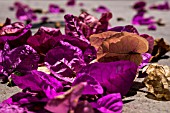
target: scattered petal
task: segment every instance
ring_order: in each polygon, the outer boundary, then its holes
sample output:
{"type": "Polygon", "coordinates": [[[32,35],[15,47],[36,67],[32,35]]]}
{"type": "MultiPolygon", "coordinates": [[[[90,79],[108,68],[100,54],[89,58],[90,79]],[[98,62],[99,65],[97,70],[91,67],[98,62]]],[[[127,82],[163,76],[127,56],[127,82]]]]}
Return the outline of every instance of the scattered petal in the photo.
{"type": "Polygon", "coordinates": [[[156,25],[153,24],[148,26],[148,30],[156,30],[156,25]]]}
{"type": "Polygon", "coordinates": [[[101,5],[99,6],[92,11],[94,11],[98,13],[106,13],[111,11],[105,6],[101,5]]]}
{"type": "Polygon", "coordinates": [[[66,5],[69,6],[74,6],[76,4],[76,0],[67,0],[67,1],[66,5]]]}
{"type": "Polygon", "coordinates": [[[157,5],[155,4],[151,5],[150,8],[150,9],[163,10],[170,10],[170,6],[168,1],[166,1],[168,0],[164,1],[164,3],[158,4],[157,5]]]}
{"type": "Polygon", "coordinates": [[[108,31],[122,32],[125,31],[127,32],[139,34],[136,28],[132,25],[128,25],[124,26],[117,26],[109,29],[108,31]]]}
{"type": "Polygon", "coordinates": [[[139,1],[135,2],[135,4],[133,5],[133,9],[138,10],[144,9],[146,5],[146,2],[144,1],[139,1]]]}
{"type": "Polygon", "coordinates": [[[55,4],[50,4],[49,7],[48,12],[51,13],[64,13],[64,9],[60,8],[59,5],[55,4]]]}

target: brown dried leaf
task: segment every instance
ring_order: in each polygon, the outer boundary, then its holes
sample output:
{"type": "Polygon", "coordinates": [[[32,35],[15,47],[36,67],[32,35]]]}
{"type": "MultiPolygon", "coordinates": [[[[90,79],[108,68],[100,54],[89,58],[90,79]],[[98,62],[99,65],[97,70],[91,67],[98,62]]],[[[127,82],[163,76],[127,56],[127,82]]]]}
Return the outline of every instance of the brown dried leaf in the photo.
{"type": "Polygon", "coordinates": [[[154,40],[154,46],[152,54],[153,58],[152,59],[153,62],[157,62],[160,58],[168,52],[170,51],[170,45],[165,42],[163,38],[158,39],[154,40]]]}
{"type": "Polygon", "coordinates": [[[89,39],[90,39],[91,45],[95,47],[97,51],[97,58],[99,62],[106,62],[122,60],[129,60],[134,62],[139,65],[141,63],[142,59],[142,58],[141,54],[147,52],[148,50],[148,44],[147,40],[140,36],[136,34],[132,33],[124,32],[120,32],[108,31],[103,33],[95,34],[91,35],[89,39]]]}
{"type": "Polygon", "coordinates": [[[147,73],[149,75],[143,80],[145,81],[143,81],[146,86],[147,87],[149,92],[153,94],[156,98],[156,99],[161,100],[170,100],[170,87],[169,89],[170,83],[170,68],[167,66],[160,65],[156,64],[151,64],[147,66],[143,69],[143,72],[147,73]]]}

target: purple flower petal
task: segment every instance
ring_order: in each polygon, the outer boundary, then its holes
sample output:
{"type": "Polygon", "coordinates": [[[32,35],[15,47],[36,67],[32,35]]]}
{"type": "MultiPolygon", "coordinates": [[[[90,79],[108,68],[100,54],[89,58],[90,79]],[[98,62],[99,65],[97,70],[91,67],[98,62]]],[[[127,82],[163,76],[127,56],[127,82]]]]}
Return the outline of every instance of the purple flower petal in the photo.
{"type": "Polygon", "coordinates": [[[167,0],[163,2],[165,3],[155,5],[155,4],[150,6],[149,8],[151,9],[162,10],[170,10],[170,6],[168,1],[167,0]]]}
{"type": "Polygon", "coordinates": [[[148,35],[149,34],[142,34],[139,36],[141,36],[147,40],[149,45],[149,51],[148,49],[147,53],[152,53],[154,45],[154,38],[153,37],[148,35]]]}
{"type": "Polygon", "coordinates": [[[39,57],[35,50],[28,45],[24,45],[19,47],[18,47],[11,50],[10,51],[4,50],[3,54],[3,58],[2,65],[4,68],[4,74],[8,76],[13,72],[16,71],[20,71],[18,72],[24,73],[38,68],[38,65],[39,57]]]}
{"type": "Polygon", "coordinates": [[[84,89],[82,93],[82,94],[87,95],[103,94],[103,89],[99,82],[94,78],[91,76],[84,74],[78,74],[76,77],[76,78],[73,83],[72,86],[73,84],[73,86],[78,84],[82,82],[87,82],[87,84],[84,89]]]}
{"type": "MultiPolygon", "coordinates": [[[[24,24],[20,22],[16,22],[11,24],[9,19],[7,19],[5,23],[5,27],[4,25],[1,29],[0,27],[0,48],[1,46],[2,48],[7,40],[9,44],[11,49],[22,45],[26,44],[26,41],[31,35],[32,34],[30,29],[32,25],[29,24],[25,26],[24,24]]],[[[0,49],[2,49],[1,47],[0,49]]]]}
{"type": "Polygon", "coordinates": [[[82,68],[82,70],[78,73],[80,74],[84,73],[90,76],[91,76],[97,80],[102,86],[106,88],[108,93],[121,93],[122,96],[126,94],[131,86],[135,77],[136,77],[136,74],[138,66],[132,62],[128,61],[115,61],[117,62],[101,63],[95,63],[88,65],[87,66],[82,68]]]}
{"type": "Polygon", "coordinates": [[[146,4],[146,2],[144,1],[139,1],[137,2],[133,5],[133,8],[136,10],[140,10],[145,8],[146,4]]]}
{"type": "MultiPolygon", "coordinates": [[[[45,97],[41,97],[43,96],[36,94],[38,93],[34,93],[34,94],[29,92],[25,93],[23,92],[19,92],[21,93],[17,93],[12,96],[6,100],[1,103],[3,104],[7,104],[11,106],[15,105],[22,109],[25,109],[30,111],[27,113],[36,113],[34,112],[47,113],[43,111],[45,110],[43,109],[45,105],[48,101],[49,99],[45,97]]],[[[10,113],[12,112],[8,112],[6,113],[10,113]]],[[[16,113],[20,113],[20,112],[18,112],[16,113]]],[[[24,113],[22,111],[21,113],[24,113]]]]}
{"type": "Polygon", "coordinates": [[[0,104],[0,113],[34,113],[30,111],[29,112],[26,108],[20,107],[18,106],[20,105],[14,105],[4,104],[0,104]]]}
{"type": "Polygon", "coordinates": [[[139,12],[141,13],[138,13],[134,16],[132,20],[132,24],[137,25],[148,25],[156,23],[155,22],[155,20],[152,20],[155,18],[153,16],[149,17],[145,18],[147,17],[144,17],[144,12],[139,12]]]}
{"type": "Polygon", "coordinates": [[[97,105],[98,105],[97,109],[103,113],[122,113],[123,104],[121,96],[119,93],[114,93],[116,94],[109,94],[105,96],[104,96],[97,101],[97,105]]]}
{"type": "Polygon", "coordinates": [[[57,76],[60,75],[62,77],[70,77],[70,78],[75,76],[75,74],[74,73],[79,71],[82,67],[86,65],[83,59],[83,55],[81,50],[78,47],[74,46],[73,46],[67,42],[65,42],[61,41],[61,46],[58,46],[53,49],[52,49],[46,54],[45,61],[47,65],[47,66],[52,72],[54,74],[57,76]]]}
{"type": "Polygon", "coordinates": [[[74,87],[63,94],[55,97],[56,98],[52,99],[46,104],[45,109],[51,112],[60,113],[67,113],[74,109],[77,105],[79,99],[86,84],[82,83],[79,84],[75,86],[74,87]]]}
{"type": "Polygon", "coordinates": [[[37,17],[33,10],[29,7],[24,5],[18,5],[17,8],[16,15],[17,19],[25,21],[36,21],[37,19],[37,17]]]}
{"type": "Polygon", "coordinates": [[[101,5],[99,6],[95,9],[94,10],[95,12],[102,13],[106,13],[111,11],[105,6],[101,5]]]}
{"type": "Polygon", "coordinates": [[[149,62],[152,56],[150,53],[143,53],[142,56],[143,60],[141,64],[140,64],[138,68],[140,69],[141,68],[147,65],[149,62]]]}
{"type": "Polygon", "coordinates": [[[27,43],[31,46],[41,55],[41,59],[40,62],[43,62],[44,61],[44,57],[47,52],[51,49],[54,48],[61,39],[59,39],[63,37],[58,37],[58,38],[56,37],[61,35],[61,34],[60,30],[55,28],[41,27],[40,27],[38,31],[36,31],[38,32],[34,34],[34,36],[29,37],[27,41],[27,43]]]}
{"type": "Polygon", "coordinates": [[[69,6],[74,6],[76,4],[76,0],[67,0],[67,1],[66,5],[69,6]]]}
{"type": "Polygon", "coordinates": [[[109,25],[109,21],[112,17],[112,13],[110,12],[106,12],[108,13],[102,13],[100,20],[99,18],[99,23],[101,24],[98,25],[95,33],[100,33],[108,30],[109,25]]]}
{"type": "Polygon", "coordinates": [[[64,13],[64,9],[60,8],[59,5],[55,4],[50,4],[49,7],[48,11],[49,10],[48,12],[51,13],[64,13]]]}
{"type": "Polygon", "coordinates": [[[45,16],[41,17],[42,24],[43,23],[47,22],[48,19],[50,19],[46,16],[45,16]]]}
{"type": "Polygon", "coordinates": [[[148,26],[148,30],[156,30],[156,25],[152,24],[148,26]]]}
{"type": "Polygon", "coordinates": [[[75,109],[75,113],[95,113],[91,105],[88,101],[80,101],[76,107],[75,109]]]}
{"type": "Polygon", "coordinates": [[[83,52],[87,50],[85,49],[89,49],[89,45],[86,41],[82,40],[79,38],[74,37],[66,35],[63,35],[56,38],[62,39],[65,41],[63,42],[68,42],[68,43],[81,49],[83,52]]]}
{"type": "Polygon", "coordinates": [[[108,31],[112,31],[121,32],[126,31],[127,32],[139,34],[136,28],[132,25],[127,25],[125,26],[117,26],[109,29],[108,31]]]}
{"type": "Polygon", "coordinates": [[[85,42],[89,44],[89,41],[85,38],[88,37],[90,34],[89,35],[90,29],[87,25],[83,25],[81,24],[79,19],[78,18],[78,17],[68,14],[64,16],[66,24],[65,27],[65,31],[66,35],[73,36],[71,37],[76,37],[85,42]],[[83,32],[83,28],[84,30],[86,32],[83,32]]]}
{"type": "Polygon", "coordinates": [[[35,92],[42,91],[43,91],[48,98],[52,98],[57,95],[58,95],[57,91],[58,92],[62,91],[63,88],[61,83],[55,78],[49,75],[39,71],[34,70],[29,74],[27,74],[22,76],[18,76],[13,74],[11,75],[12,79],[16,85],[22,89],[26,89],[28,88],[32,91],[37,91],[35,92]]]}
{"type": "Polygon", "coordinates": [[[81,2],[80,1],[79,6],[83,7],[81,6],[84,6],[84,4],[85,3],[81,2]]]}
{"type": "Polygon", "coordinates": [[[97,58],[97,53],[96,49],[92,46],[88,46],[85,51],[83,55],[84,57],[84,61],[88,64],[93,60],[97,58]]]}

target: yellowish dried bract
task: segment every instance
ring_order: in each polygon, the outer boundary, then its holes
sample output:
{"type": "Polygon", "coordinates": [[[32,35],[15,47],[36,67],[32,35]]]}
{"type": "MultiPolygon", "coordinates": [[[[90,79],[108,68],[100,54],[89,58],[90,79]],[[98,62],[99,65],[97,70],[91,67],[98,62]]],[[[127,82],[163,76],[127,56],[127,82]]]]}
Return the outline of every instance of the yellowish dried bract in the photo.
{"type": "Polygon", "coordinates": [[[145,81],[143,81],[146,86],[147,87],[149,92],[153,94],[156,98],[156,99],[161,100],[170,100],[170,87],[169,89],[170,83],[170,68],[167,66],[160,65],[158,64],[151,64],[147,66],[143,69],[143,72],[147,73],[149,75],[143,80],[145,81]]]}

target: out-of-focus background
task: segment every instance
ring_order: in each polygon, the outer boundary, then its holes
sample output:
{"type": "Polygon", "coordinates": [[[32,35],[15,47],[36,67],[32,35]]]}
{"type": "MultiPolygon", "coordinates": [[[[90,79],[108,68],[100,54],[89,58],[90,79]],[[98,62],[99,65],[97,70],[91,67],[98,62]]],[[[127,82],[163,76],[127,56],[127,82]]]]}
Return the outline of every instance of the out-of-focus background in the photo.
{"type": "MultiPolygon", "coordinates": [[[[132,5],[137,1],[135,0],[77,0],[75,5],[73,6],[67,6],[66,4],[67,0],[17,0],[19,1],[30,6],[31,8],[36,9],[42,9],[46,11],[48,8],[49,4],[57,4],[66,11],[64,13],[54,14],[48,13],[50,14],[37,14],[38,18],[45,16],[49,17],[49,21],[64,21],[64,15],[67,14],[72,14],[76,16],[78,16],[81,12],[81,10],[85,10],[92,15],[97,16],[95,17],[100,18],[101,14],[101,13],[94,12],[93,9],[96,8],[101,5],[105,6],[112,12],[113,16],[111,20],[110,19],[110,23],[112,27],[117,26],[122,26],[132,24],[132,19],[136,12],[133,8],[132,10],[132,5]],[[117,19],[122,17],[123,21],[118,21],[117,19]]],[[[170,113],[170,102],[152,100],[145,97],[146,93],[138,91],[136,95],[128,97],[124,100],[124,102],[123,113],[170,113]]],[[[166,11],[153,10],[149,10],[146,15],[150,16],[154,16],[156,20],[161,19],[165,24],[165,26],[160,26],[159,28],[158,26],[156,30],[149,30],[148,31],[147,26],[139,26],[135,25],[140,34],[146,33],[154,37],[155,38],[164,38],[166,42],[170,44],[170,10],[166,11]]],[[[9,7],[13,6],[14,2],[16,2],[16,0],[0,0],[0,23],[3,23],[7,17],[11,19],[13,23],[14,22],[18,21],[15,15],[15,11],[13,11],[9,10],[9,7]]],[[[8,87],[4,84],[0,84],[0,102],[5,99],[19,91],[21,91],[16,87],[10,88],[8,87]]],[[[157,63],[164,64],[170,66],[170,58],[167,57],[167,59],[162,59],[157,63]]],[[[155,3],[160,3],[164,0],[144,0],[147,2],[147,6],[148,6],[155,3]]],[[[35,33],[36,32],[38,28],[35,28],[31,30],[35,33]]],[[[64,34],[64,27],[60,27],[61,30],[64,34]]],[[[32,23],[37,23],[41,21],[39,20],[38,20],[32,23]]],[[[165,55],[170,56],[170,52],[165,55]]]]}

